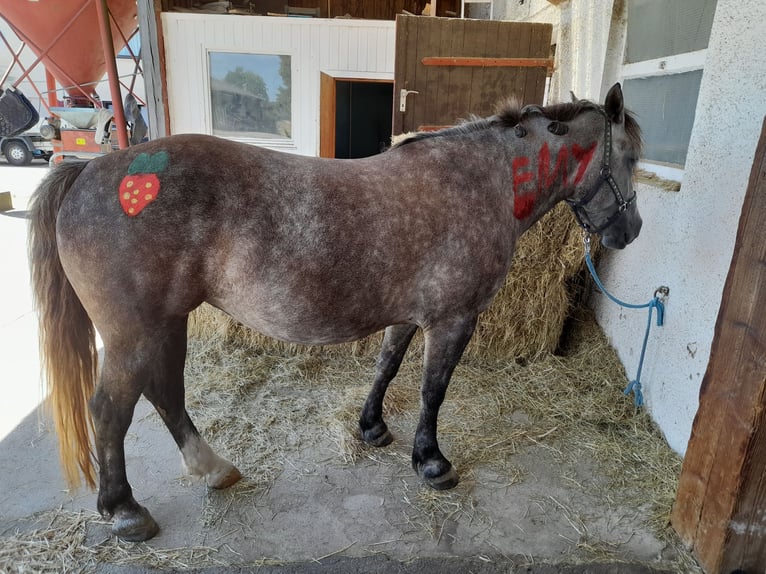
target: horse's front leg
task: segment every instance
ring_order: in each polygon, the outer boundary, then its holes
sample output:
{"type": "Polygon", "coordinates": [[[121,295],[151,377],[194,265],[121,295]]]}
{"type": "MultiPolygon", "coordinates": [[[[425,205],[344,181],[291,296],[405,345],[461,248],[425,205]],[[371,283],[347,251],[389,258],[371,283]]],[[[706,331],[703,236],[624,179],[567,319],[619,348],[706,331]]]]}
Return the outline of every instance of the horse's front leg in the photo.
{"type": "Polygon", "coordinates": [[[393,437],[382,417],[383,403],[384,397],[389,384],[397,374],[404,355],[417,329],[416,325],[403,324],[390,326],[386,330],[376,366],[376,374],[372,388],[363,407],[359,422],[361,436],[364,441],[374,446],[385,446],[393,442],[393,437]]]}
{"type": "Polygon", "coordinates": [[[477,322],[476,315],[438,323],[425,330],[425,351],[423,380],[421,390],[421,410],[419,422],[416,431],[412,459],[413,467],[426,484],[437,490],[449,489],[457,485],[459,478],[457,473],[449,461],[440,451],[437,439],[437,422],[439,410],[445,396],[452,373],[473,333],[477,322]]]}
{"type": "Polygon", "coordinates": [[[103,369],[95,392],[90,401],[90,407],[94,422],[96,450],[99,464],[99,476],[98,511],[106,518],[113,518],[112,533],[127,541],[143,541],[155,536],[160,528],[147,510],[136,502],[126,476],[124,445],[125,436],[132,420],[134,409],[141,392],[137,377],[122,368],[130,361],[116,357],[107,348],[103,369]]]}

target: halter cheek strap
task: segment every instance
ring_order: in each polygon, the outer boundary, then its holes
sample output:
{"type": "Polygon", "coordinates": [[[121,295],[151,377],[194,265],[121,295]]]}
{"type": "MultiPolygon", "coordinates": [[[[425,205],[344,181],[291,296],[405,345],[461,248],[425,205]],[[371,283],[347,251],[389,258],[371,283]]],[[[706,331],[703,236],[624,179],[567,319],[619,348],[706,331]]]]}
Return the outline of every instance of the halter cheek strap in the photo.
{"type": "Polygon", "coordinates": [[[587,231],[593,233],[600,233],[614,223],[628,207],[636,201],[635,191],[630,199],[625,200],[617,183],[614,179],[611,172],[612,130],[611,122],[607,114],[600,107],[599,109],[605,120],[604,152],[598,180],[592,189],[579,200],[566,199],[567,204],[571,207],[580,226],[587,231]],[[615,198],[617,210],[609,216],[604,223],[599,226],[594,226],[585,208],[602,188],[604,183],[608,184],[615,198]]]}

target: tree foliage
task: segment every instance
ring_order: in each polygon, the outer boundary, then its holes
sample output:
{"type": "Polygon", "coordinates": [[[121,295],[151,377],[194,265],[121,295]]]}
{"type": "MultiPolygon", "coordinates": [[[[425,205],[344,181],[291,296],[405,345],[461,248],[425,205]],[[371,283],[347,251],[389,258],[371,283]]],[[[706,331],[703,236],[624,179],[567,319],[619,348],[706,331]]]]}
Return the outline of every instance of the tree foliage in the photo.
{"type": "Polygon", "coordinates": [[[224,78],[225,82],[229,83],[257,96],[262,97],[264,101],[268,101],[268,93],[265,81],[261,76],[251,71],[243,69],[242,67],[238,67],[229,71],[224,78]]]}

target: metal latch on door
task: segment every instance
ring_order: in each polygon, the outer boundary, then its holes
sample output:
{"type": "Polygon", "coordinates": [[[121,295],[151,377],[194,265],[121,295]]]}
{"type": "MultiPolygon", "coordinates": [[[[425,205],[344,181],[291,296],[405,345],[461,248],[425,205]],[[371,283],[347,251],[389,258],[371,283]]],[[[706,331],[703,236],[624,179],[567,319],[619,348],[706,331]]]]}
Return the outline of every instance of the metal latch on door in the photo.
{"type": "Polygon", "coordinates": [[[409,94],[419,94],[419,92],[414,90],[400,89],[400,95],[399,112],[406,112],[406,99],[409,94]]]}

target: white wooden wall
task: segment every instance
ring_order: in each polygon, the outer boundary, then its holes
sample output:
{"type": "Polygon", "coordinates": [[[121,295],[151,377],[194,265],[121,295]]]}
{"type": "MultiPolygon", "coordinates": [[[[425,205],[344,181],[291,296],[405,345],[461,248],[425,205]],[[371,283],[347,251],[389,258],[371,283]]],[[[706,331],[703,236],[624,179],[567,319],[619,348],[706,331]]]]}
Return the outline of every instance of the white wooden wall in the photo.
{"type": "Polygon", "coordinates": [[[267,145],[271,147],[306,155],[319,155],[320,72],[336,77],[393,80],[395,45],[395,23],[391,21],[292,18],[178,13],[162,13],[166,57],[167,85],[171,133],[212,133],[209,87],[208,56],[209,51],[226,51],[263,54],[283,54],[291,56],[292,100],[292,140],[267,145]]]}

